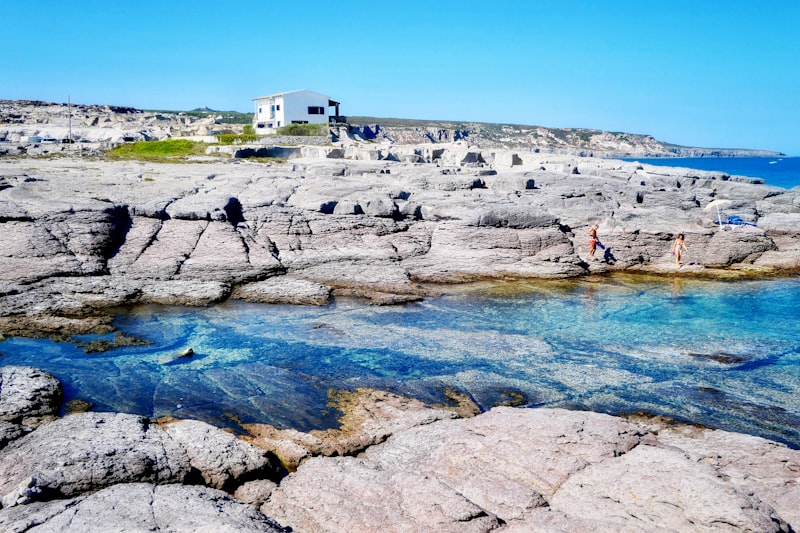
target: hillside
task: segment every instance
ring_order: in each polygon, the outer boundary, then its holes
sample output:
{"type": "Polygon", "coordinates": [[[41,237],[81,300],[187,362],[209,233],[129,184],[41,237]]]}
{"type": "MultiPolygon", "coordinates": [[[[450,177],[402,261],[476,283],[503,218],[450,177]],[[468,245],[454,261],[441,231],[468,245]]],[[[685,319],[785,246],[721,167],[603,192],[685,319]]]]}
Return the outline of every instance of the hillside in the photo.
{"type": "MultiPolygon", "coordinates": [[[[347,128],[334,127],[331,132],[334,140],[380,142],[400,144],[448,143],[463,140],[477,148],[503,148],[524,151],[600,157],[770,157],[784,155],[775,151],[717,148],[687,147],[660,141],[649,135],[605,131],[582,128],[552,128],[524,125],[350,116],[347,128]]],[[[94,105],[0,100],[0,153],[37,153],[34,145],[42,141],[58,142],[69,137],[75,141],[99,143],[106,146],[134,140],[153,140],[175,137],[214,135],[225,132],[241,133],[242,126],[252,121],[252,114],[232,111],[217,111],[204,107],[186,111],[151,110],[145,111],[129,107],[102,105],[94,105]]]]}
{"type": "Polygon", "coordinates": [[[719,148],[687,147],[660,141],[649,135],[606,131],[582,128],[552,128],[525,125],[444,121],[435,121],[357,116],[347,118],[355,133],[369,139],[380,140],[384,139],[401,144],[416,144],[428,142],[449,142],[465,140],[471,145],[484,148],[494,147],[571,155],[624,158],[629,157],[768,157],[784,155],[777,151],[719,148]]]}

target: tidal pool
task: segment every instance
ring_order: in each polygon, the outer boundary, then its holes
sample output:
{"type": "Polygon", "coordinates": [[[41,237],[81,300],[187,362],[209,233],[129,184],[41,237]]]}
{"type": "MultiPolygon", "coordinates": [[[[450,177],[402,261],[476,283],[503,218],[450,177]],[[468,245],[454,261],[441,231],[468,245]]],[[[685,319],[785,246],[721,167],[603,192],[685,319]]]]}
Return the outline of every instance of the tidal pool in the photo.
{"type": "Polygon", "coordinates": [[[800,447],[800,277],[730,282],[617,276],[561,281],[486,284],[449,288],[450,294],[406,306],[377,307],[344,298],[326,307],[268,305],[231,302],[207,308],[149,306],[133,308],[118,316],[114,325],[125,334],[152,341],[151,345],[123,347],[88,355],[74,345],[13,337],[0,344],[0,365],[33,365],[56,375],[64,384],[66,398],[92,402],[94,409],[199,419],[234,428],[240,422],[261,422],[304,430],[334,426],[337,413],[327,407],[328,390],[368,386],[410,395],[432,403],[444,402],[444,390],[450,386],[469,395],[484,409],[513,399],[531,407],[563,407],[618,414],[642,411],[671,416],[683,421],[762,436],[800,447]],[[188,347],[195,352],[191,358],[176,357],[188,347]]]}

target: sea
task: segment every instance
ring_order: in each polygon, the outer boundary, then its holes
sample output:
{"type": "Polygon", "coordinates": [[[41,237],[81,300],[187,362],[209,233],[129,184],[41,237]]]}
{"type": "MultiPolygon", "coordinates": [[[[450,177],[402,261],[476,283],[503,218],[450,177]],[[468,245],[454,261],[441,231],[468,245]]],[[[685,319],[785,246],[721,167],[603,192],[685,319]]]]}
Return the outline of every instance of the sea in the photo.
{"type": "Polygon", "coordinates": [[[800,185],[800,157],[765,157],[717,158],[713,157],[703,158],[684,158],[624,159],[628,161],[634,161],[654,165],[679,167],[722,172],[733,175],[763,178],[768,185],[786,188],[792,188],[800,185]]]}
{"type": "MultiPolygon", "coordinates": [[[[335,428],[339,413],[329,405],[329,392],[373,386],[433,403],[447,403],[450,389],[463,393],[485,410],[497,405],[578,409],[618,415],[641,412],[667,416],[685,422],[761,436],[800,448],[800,275],[754,280],[723,281],[617,274],[576,279],[486,283],[449,286],[445,295],[402,306],[376,307],[355,299],[340,298],[326,306],[267,305],[230,301],[210,307],[137,306],[120,311],[113,323],[119,332],[150,343],[93,353],[80,343],[114,339],[113,335],[75,337],[72,342],[10,337],[0,343],[0,365],[32,365],[54,374],[64,384],[65,406],[76,399],[88,403],[93,410],[198,419],[239,432],[241,423],[257,422],[301,430],[335,428]],[[194,356],[178,357],[190,347],[194,356]]],[[[797,174],[798,157],[773,160],[730,159],[654,160],[653,164],[671,163],[763,178],[770,184],[789,188],[800,184],[797,174]]]]}
{"type": "Polygon", "coordinates": [[[241,422],[259,422],[303,430],[334,427],[337,413],[327,405],[329,391],[372,386],[436,403],[445,403],[447,390],[461,391],[484,409],[506,404],[533,407],[559,407],[617,414],[644,412],[669,416],[681,421],[763,436],[800,449],[800,277],[729,282],[616,275],[569,280],[465,285],[444,296],[402,306],[377,307],[344,298],[324,307],[254,304],[232,301],[206,308],[148,306],[133,308],[119,315],[114,325],[125,334],[152,342],[148,345],[123,347],[100,353],[85,353],[77,344],[13,337],[0,344],[3,365],[33,365],[52,373],[63,382],[66,400],[80,399],[93,405],[93,409],[197,419],[234,429],[241,422]],[[189,347],[194,351],[193,357],[178,357],[189,347]]]}

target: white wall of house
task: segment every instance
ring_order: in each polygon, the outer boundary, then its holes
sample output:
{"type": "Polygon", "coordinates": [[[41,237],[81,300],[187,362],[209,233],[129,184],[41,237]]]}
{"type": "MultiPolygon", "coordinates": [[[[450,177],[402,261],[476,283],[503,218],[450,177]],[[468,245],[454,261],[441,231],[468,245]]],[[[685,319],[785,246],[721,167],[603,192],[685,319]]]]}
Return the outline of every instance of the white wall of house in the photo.
{"type": "Polygon", "coordinates": [[[258,134],[267,134],[276,133],[277,128],[294,123],[327,123],[329,119],[329,97],[312,91],[303,90],[280,93],[254,98],[255,106],[255,113],[253,123],[254,130],[258,134]]]}

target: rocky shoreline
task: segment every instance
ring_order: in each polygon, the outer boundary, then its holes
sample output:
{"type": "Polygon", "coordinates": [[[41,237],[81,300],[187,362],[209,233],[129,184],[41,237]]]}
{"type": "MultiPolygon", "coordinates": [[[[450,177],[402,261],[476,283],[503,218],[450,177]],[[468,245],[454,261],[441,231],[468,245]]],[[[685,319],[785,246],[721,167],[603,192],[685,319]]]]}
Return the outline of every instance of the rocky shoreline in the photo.
{"type": "Polygon", "coordinates": [[[397,304],[431,295],[429,284],[448,284],[487,279],[559,278],[619,272],[730,277],[793,273],[800,270],[800,191],[767,186],[756,179],[688,169],[658,167],[612,160],[476,149],[461,143],[432,146],[378,146],[353,143],[337,147],[301,146],[285,164],[208,157],[182,164],[107,161],[100,158],[0,158],[0,335],[52,335],[109,331],[110,315],[116,307],[144,303],[208,305],[233,297],[251,301],[324,305],[338,295],[363,297],[376,304],[397,304]],[[679,268],[669,251],[676,234],[684,232],[689,250],[679,268]],[[588,227],[598,223],[602,251],[590,258],[588,227]],[[718,226],[717,220],[735,213],[744,224],[718,226]],[[720,214],[709,203],[724,200],[720,214]]]}
{"type": "Polygon", "coordinates": [[[250,424],[244,439],[202,422],[176,419],[151,420],[135,415],[87,412],[58,417],[62,389],[53,377],[32,367],[0,367],[0,527],[4,531],[105,531],[114,530],[326,532],[352,531],[665,531],[792,531],[800,522],[800,452],[760,438],[678,424],[668,420],[641,415],[625,419],[590,412],[500,407],[474,417],[462,407],[460,413],[379,391],[361,390],[341,395],[336,406],[344,410],[340,429],[306,433],[250,424]]]}
{"type": "MultiPolygon", "coordinates": [[[[610,160],[471,146],[466,142],[408,145],[370,143],[348,138],[330,146],[250,147],[283,153],[285,164],[244,158],[200,157],[179,165],[107,160],[75,151],[71,157],[0,157],[0,335],[67,337],[76,333],[109,333],[115,309],[140,304],[210,305],[231,298],[257,302],[325,305],[338,296],[360,297],[376,305],[397,305],[446,291],[448,285],[479,280],[559,278],[626,272],[666,277],[705,276],[726,279],[800,272],[800,188],[784,190],[752,178],[610,160]],[[685,265],[677,266],[669,249],[678,232],[686,235],[685,265]],[[602,249],[590,257],[588,228],[597,223],[602,249]],[[736,214],[744,224],[718,226],[727,214],[736,214]],[[708,205],[723,199],[720,215],[708,205]]],[[[153,420],[129,414],[85,412],[61,417],[61,387],[53,377],[30,367],[0,367],[0,529],[11,531],[190,530],[239,531],[508,531],[657,531],[791,531],[798,526],[800,452],[760,438],[676,424],[652,417],[622,418],[556,409],[495,408],[479,415],[464,402],[457,411],[371,390],[340,395],[341,429],[306,433],[260,425],[245,426],[242,438],[196,420],[153,420]]],[[[112,342],[137,342],[122,336],[112,342]]]]}

